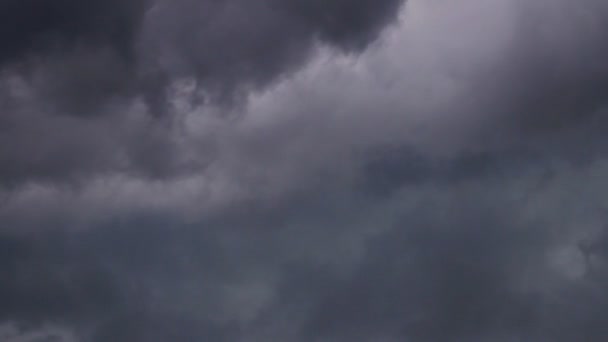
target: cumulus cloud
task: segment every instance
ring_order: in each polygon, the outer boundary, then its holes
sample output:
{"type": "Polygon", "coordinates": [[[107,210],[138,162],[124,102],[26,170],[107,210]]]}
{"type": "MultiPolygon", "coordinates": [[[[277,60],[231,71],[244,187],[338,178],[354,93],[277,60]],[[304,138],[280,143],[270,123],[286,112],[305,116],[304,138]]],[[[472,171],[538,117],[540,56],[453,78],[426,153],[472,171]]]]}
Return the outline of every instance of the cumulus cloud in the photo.
{"type": "Polygon", "coordinates": [[[608,6],[594,0],[573,4],[560,0],[547,0],[535,5],[520,0],[408,1],[264,1],[150,1],[60,2],[3,1],[0,28],[6,46],[0,55],[0,186],[0,302],[0,338],[10,341],[461,341],[602,341],[607,332],[606,185],[605,129],[606,29],[608,6]]]}

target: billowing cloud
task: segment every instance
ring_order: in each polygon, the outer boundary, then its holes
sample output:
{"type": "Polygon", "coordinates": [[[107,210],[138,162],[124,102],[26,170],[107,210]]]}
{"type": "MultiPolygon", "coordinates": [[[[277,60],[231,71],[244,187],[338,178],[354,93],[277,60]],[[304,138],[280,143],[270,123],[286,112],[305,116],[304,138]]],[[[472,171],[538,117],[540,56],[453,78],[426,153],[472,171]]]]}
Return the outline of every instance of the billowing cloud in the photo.
{"type": "Polygon", "coordinates": [[[23,182],[24,178],[44,181],[50,179],[78,180],[80,176],[94,175],[118,169],[128,169],[150,176],[163,176],[173,172],[177,164],[183,164],[175,150],[175,138],[167,135],[165,127],[150,127],[167,124],[150,122],[149,114],[170,114],[174,93],[184,79],[193,88],[183,100],[192,103],[233,103],[250,91],[291,73],[308,59],[316,43],[326,44],[350,52],[359,51],[376,38],[382,28],[395,17],[401,1],[255,1],[97,1],[85,4],[79,1],[40,2],[7,0],[2,2],[2,31],[4,48],[0,58],[3,118],[0,124],[7,133],[2,135],[8,150],[1,156],[3,183],[23,182]]]}
{"type": "Polygon", "coordinates": [[[415,341],[602,341],[608,332],[606,197],[605,107],[607,7],[600,1],[586,0],[574,5],[562,0],[542,0],[538,5],[518,0],[410,1],[229,1],[153,1],[58,2],[4,1],[0,28],[6,45],[0,57],[0,131],[0,275],[0,339],[11,341],[415,341]]]}
{"type": "Polygon", "coordinates": [[[135,96],[142,96],[153,113],[164,111],[167,87],[175,78],[195,79],[203,97],[232,98],[235,92],[265,84],[286,73],[306,60],[316,41],[353,51],[364,48],[396,14],[401,0],[367,1],[285,1],[281,0],[247,1],[194,1],[190,0],[168,1],[157,0],[95,1],[87,4],[73,0],[50,2],[4,0],[2,4],[2,27],[4,47],[0,62],[3,67],[19,74],[45,102],[45,106],[54,105],[58,112],[79,115],[92,115],[114,101],[127,100],[135,96]]]}

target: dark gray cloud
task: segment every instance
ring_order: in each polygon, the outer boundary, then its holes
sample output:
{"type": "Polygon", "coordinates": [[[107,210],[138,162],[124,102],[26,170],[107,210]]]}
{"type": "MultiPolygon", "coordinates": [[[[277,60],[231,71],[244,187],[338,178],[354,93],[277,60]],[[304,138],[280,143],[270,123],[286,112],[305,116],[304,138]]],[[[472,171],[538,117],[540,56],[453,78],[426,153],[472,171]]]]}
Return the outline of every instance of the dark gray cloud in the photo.
{"type": "Polygon", "coordinates": [[[143,0],[82,2],[70,0],[51,2],[4,0],[2,4],[2,39],[4,46],[0,60],[3,68],[18,68],[34,84],[35,88],[62,112],[80,115],[92,115],[113,98],[144,96],[152,112],[164,111],[167,87],[171,81],[181,77],[195,78],[206,96],[231,98],[235,92],[265,84],[305,61],[313,44],[317,40],[352,51],[365,47],[395,15],[402,0],[375,1],[286,1],[278,0],[256,1],[147,1],[143,0]],[[44,79],[37,83],[40,72],[44,79]],[[43,63],[42,70],[36,70],[43,63]]]}
{"type": "Polygon", "coordinates": [[[395,19],[402,1],[286,1],[278,0],[256,1],[97,1],[86,3],[70,0],[49,2],[4,0],[1,4],[0,32],[3,48],[0,57],[0,105],[4,114],[0,122],[7,151],[0,154],[2,184],[20,183],[30,179],[38,181],[59,180],[77,181],[81,178],[126,169],[151,177],[168,176],[188,163],[180,160],[166,122],[174,120],[175,83],[185,79],[194,87],[179,100],[194,104],[206,103],[234,104],[245,100],[249,93],[295,71],[307,61],[318,43],[329,45],[346,52],[359,52],[377,37],[383,28],[395,19]],[[166,116],[158,124],[145,118],[129,119],[135,112],[166,116]]]}
{"type": "Polygon", "coordinates": [[[579,174],[559,174],[547,182],[542,171],[527,167],[508,177],[494,177],[491,171],[474,171],[483,177],[460,184],[448,182],[398,186],[392,196],[379,198],[360,197],[362,193],[338,187],[328,199],[327,190],[316,189],[307,195],[284,203],[274,210],[263,203],[253,203],[188,224],[152,213],[126,219],[108,219],[106,223],[81,232],[38,229],[36,234],[3,239],[3,264],[4,282],[0,292],[3,300],[2,316],[9,320],[63,326],[78,335],[95,341],[164,339],[264,340],[271,338],[297,341],[411,339],[417,341],[481,341],[519,338],[544,341],[603,340],[605,323],[605,255],[599,239],[589,247],[589,265],[583,258],[588,236],[578,212],[587,213],[595,225],[605,218],[591,204],[603,171],[586,170],[579,174]]]}
{"type": "Polygon", "coordinates": [[[2,63],[16,62],[30,54],[40,53],[45,49],[54,49],[69,48],[77,44],[87,45],[108,44],[123,54],[127,55],[132,47],[145,6],[145,2],[136,0],[122,1],[96,1],[85,4],[80,2],[67,0],[48,3],[31,0],[24,1],[4,0],[0,5],[2,9],[2,34],[3,48],[1,58],[2,63]]]}
{"type": "Polygon", "coordinates": [[[605,127],[606,39],[607,7],[600,1],[589,0],[573,5],[561,0],[541,1],[543,7],[518,0],[410,1],[401,9],[401,1],[227,1],[161,0],[153,2],[75,2],[2,1],[0,35],[6,43],[0,57],[0,131],[0,339],[11,341],[297,341],[604,341],[606,334],[608,272],[605,127]]]}

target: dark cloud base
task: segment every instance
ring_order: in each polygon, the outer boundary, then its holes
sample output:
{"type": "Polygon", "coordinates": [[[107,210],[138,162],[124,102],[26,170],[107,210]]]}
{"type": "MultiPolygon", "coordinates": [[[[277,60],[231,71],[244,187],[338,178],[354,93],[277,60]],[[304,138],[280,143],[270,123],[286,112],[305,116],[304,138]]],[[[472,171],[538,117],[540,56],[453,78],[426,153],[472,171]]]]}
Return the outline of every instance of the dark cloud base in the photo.
{"type": "MultiPolygon", "coordinates": [[[[247,212],[240,210],[190,225],[150,214],[119,221],[111,220],[99,227],[78,233],[61,230],[18,237],[2,237],[2,277],[0,318],[30,327],[51,323],[71,329],[84,341],[166,341],[172,338],[187,341],[209,340],[218,341],[281,339],[293,341],[407,340],[420,341],[490,341],[527,340],[546,341],[602,341],[606,332],[606,252],[600,238],[591,244],[579,237],[572,244],[575,253],[587,253],[595,267],[576,280],[551,273],[549,254],[564,244],[564,235],[543,220],[525,220],[525,202],[505,195],[505,185],[518,180],[531,166],[518,167],[515,174],[496,176],[491,164],[481,163],[459,181],[449,181],[436,192],[436,184],[422,185],[424,191],[410,195],[419,185],[395,185],[392,194],[378,193],[360,203],[341,203],[318,194],[285,204],[279,212],[253,204],[247,212]],[[231,302],[238,294],[225,290],[233,285],[247,288],[259,280],[258,274],[266,274],[262,280],[271,286],[273,295],[246,321],[239,320],[239,312],[252,303],[246,301],[235,306],[231,302]],[[354,236],[362,238],[361,255],[352,259],[344,248],[354,236]],[[369,207],[381,208],[381,216],[367,224],[363,233],[356,222],[369,215],[369,207]],[[473,190],[469,184],[480,182],[486,190],[473,190]],[[535,287],[546,276],[552,284],[535,287]],[[525,279],[537,273],[540,279],[525,279]],[[327,261],[317,257],[329,253],[327,261]],[[302,244],[306,254],[298,254],[302,244]],[[346,263],[333,263],[344,258],[346,263]]],[[[559,181],[546,181],[541,171],[531,182],[531,197],[546,190],[535,188],[537,182],[549,183],[548,188],[559,186],[559,181]]],[[[364,193],[346,193],[352,199],[364,193]]]]}

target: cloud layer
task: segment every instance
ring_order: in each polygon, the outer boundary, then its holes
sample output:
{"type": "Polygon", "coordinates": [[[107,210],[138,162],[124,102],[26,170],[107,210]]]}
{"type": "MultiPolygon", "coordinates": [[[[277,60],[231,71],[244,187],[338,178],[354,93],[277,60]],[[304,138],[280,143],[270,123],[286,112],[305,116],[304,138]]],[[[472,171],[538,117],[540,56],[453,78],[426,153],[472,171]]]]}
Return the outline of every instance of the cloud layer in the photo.
{"type": "Polygon", "coordinates": [[[0,54],[0,260],[0,339],[11,341],[415,341],[602,341],[606,333],[608,270],[605,222],[607,210],[606,107],[608,6],[595,0],[573,4],[560,0],[546,0],[533,4],[518,0],[417,1],[186,0],[61,2],[7,1],[0,2],[0,34],[5,45],[0,54]]]}

